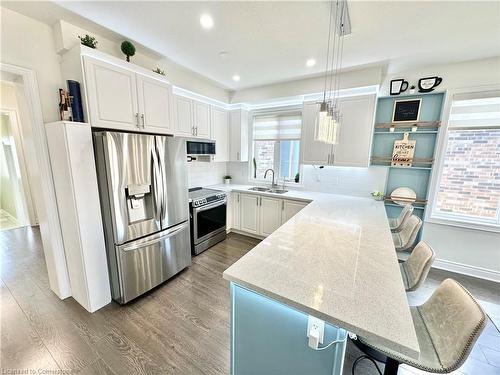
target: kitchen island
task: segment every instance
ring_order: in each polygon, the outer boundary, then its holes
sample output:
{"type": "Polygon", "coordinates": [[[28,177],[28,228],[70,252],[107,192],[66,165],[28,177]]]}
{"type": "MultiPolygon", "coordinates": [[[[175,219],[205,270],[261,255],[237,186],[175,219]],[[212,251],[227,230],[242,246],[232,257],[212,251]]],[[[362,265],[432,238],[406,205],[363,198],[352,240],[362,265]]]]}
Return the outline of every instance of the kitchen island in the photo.
{"type": "Polygon", "coordinates": [[[419,354],[419,348],[383,204],[370,199],[318,193],[313,195],[313,201],[301,211],[224,272],[223,277],[231,282],[231,366],[233,374],[257,373],[318,374],[340,374],[342,370],[346,330],[373,342],[417,358],[419,354]],[[320,352],[308,347],[307,324],[309,314],[326,322],[325,335],[321,348],[334,341],[340,341],[320,352]]]}

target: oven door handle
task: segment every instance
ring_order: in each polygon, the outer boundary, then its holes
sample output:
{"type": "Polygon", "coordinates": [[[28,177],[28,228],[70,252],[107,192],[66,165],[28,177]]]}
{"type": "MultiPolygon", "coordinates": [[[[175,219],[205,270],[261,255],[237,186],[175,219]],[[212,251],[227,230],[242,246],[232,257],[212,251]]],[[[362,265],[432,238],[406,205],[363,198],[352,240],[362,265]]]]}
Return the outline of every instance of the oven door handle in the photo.
{"type": "Polygon", "coordinates": [[[197,213],[211,209],[216,207],[227,203],[227,199],[225,199],[220,201],[219,201],[206,205],[199,207],[194,208],[194,212],[197,213]]]}

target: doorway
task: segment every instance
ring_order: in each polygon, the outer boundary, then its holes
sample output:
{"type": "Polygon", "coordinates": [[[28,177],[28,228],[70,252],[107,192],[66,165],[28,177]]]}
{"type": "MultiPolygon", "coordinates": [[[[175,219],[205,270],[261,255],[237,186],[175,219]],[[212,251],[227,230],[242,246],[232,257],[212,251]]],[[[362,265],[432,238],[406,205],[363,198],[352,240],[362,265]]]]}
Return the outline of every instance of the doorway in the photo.
{"type": "Polygon", "coordinates": [[[35,225],[34,210],[29,189],[29,179],[27,174],[22,151],[21,136],[19,127],[17,111],[13,109],[8,110],[0,109],[0,231],[13,229],[30,225],[35,225]]]}

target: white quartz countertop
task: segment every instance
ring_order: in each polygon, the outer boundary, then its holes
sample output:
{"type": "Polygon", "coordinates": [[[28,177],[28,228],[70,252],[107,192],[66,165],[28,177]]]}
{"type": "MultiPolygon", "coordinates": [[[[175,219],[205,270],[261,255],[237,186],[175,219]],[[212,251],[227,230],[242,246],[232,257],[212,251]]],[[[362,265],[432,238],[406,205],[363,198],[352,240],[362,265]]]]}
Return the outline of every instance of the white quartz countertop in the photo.
{"type": "MultiPolygon", "coordinates": [[[[241,286],[257,292],[333,324],[386,347],[418,358],[419,347],[383,203],[371,199],[321,193],[295,191],[284,194],[274,194],[285,198],[311,200],[312,202],[225,271],[222,277],[241,286]]],[[[231,191],[247,191],[249,185],[220,185],[210,187],[231,191]]]]}

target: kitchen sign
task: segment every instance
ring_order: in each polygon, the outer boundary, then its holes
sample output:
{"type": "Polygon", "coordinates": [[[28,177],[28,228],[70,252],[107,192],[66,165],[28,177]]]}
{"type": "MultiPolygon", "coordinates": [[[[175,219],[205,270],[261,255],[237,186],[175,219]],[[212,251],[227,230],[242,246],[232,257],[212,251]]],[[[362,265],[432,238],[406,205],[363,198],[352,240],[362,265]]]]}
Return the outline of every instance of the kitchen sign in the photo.
{"type": "Polygon", "coordinates": [[[404,133],[403,139],[394,141],[393,152],[392,157],[391,166],[406,167],[411,167],[412,165],[415,150],[416,140],[409,140],[409,133],[404,133]]]}

